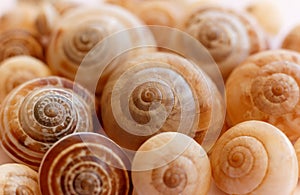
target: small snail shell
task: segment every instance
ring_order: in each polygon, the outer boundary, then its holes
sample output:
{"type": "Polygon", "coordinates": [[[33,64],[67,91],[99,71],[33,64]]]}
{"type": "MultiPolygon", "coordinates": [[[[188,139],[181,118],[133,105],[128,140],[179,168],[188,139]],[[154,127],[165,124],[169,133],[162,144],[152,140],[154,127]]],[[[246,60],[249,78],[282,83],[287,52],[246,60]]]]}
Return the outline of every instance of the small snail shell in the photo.
{"type": "MultiPolygon", "coordinates": [[[[69,12],[58,24],[55,29],[47,51],[47,61],[52,71],[57,75],[66,77],[70,79],[74,79],[79,66],[86,54],[92,50],[94,46],[110,35],[117,32],[142,25],[141,21],[135,16],[128,11],[120,7],[107,4],[103,4],[97,8],[87,7],[80,7],[69,12]],[[75,24],[74,21],[78,21],[75,24]]],[[[96,56],[84,61],[90,66],[98,64],[99,59],[103,58],[103,55],[108,55],[110,49],[115,49],[114,45],[109,45],[103,52],[96,56]]],[[[128,37],[123,37],[128,41],[137,42],[144,37],[135,35],[128,37]]]]}
{"type": "Polygon", "coordinates": [[[156,195],[161,194],[168,195],[177,194],[188,195],[193,194],[202,195],[206,195],[209,189],[211,180],[211,173],[210,162],[204,149],[196,142],[191,138],[183,134],[172,132],[165,132],[152,137],[149,139],[140,147],[135,156],[132,163],[132,178],[134,189],[137,195],[150,194],[156,195]],[[184,150],[177,150],[179,147],[184,147],[184,150]]]}
{"type": "Polygon", "coordinates": [[[29,55],[39,59],[42,60],[44,59],[44,49],[40,41],[40,35],[37,33],[32,32],[24,29],[9,29],[0,32],[0,61],[2,61],[7,58],[19,55],[29,55]]]}
{"type": "Polygon", "coordinates": [[[41,195],[38,183],[38,173],[25,165],[14,163],[10,163],[6,164],[0,165],[0,195],[16,194],[17,195],[21,194],[32,195],[41,195]]]}
{"type": "Polygon", "coordinates": [[[299,52],[300,52],[300,45],[299,47],[300,41],[300,26],[299,24],[294,27],[294,28],[289,31],[287,35],[286,34],[282,43],[282,48],[292,50],[299,52]]]}
{"type": "Polygon", "coordinates": [[[223,126],[223,116],[225,111],[222,107],[222,100],[219,92],[208,76],[196,65],[182,57],[174,54],[161,52],[153,52],[133,58],[121,66],[112,74],[104,88],[100,104],[103,127],[107,135],[121,146],[135,151],[144,141],[157,133],[168,131],[177,131],[188,135],[194,138],[197,142],[201,143],[208,134],[213,139],[216,133],[223,126]]]}
{"type": "Polygon", "coordinates": [[[67,136],[60,140],[48,151],[43,159],[39,172],[40,187],[43,195],[55,195],[76,194],[80,195],[95,194],[118,194],[127,195],[132,193],[130,177],[127,171],[130,165],[130,162],[125,154],[117,145],[107,138],[99,134],[91,133],[76,133],[71,135],[67,136]]]}
{"type": "Polygon", "coordinates": [[[214,148],[210,157],[213,177],[218,187],[225,192],[231,194],[250,194],[261,194],[286,195],[291,194],[297,185],[298,177],[298,169],[296,153],[291,143],[288,139],[279,129],[272,125],[261,121],[246,121],[231,128],[218,140],[214,148]]]}
{"type": "Polygon", "coordinates": [[[272,124],[280,129],[289,137],[291,141],[295,141],[300,136],[299,125],[300,114],[299,109],[300,104],[299,100],[300,70],[300,56],[298,53],[286,50],[271,50],[258,53],[248,58],[232,72],[226,83],[227,115],[228,126],[231,126],[243,121],[252,120],[261,120],[272,124]]]}
{"type": "Polygon", "coordinates": [[[47,65],[45,64],[41,61],[37,59],[30,56],[16,56],[7,59],[3,61],[0,65],[0,75],[1,73],[0,82],[0,102],[4,101],[3,100],[10,91],[21,84],[25,82],[35,78],[42,77],[50,76],[51,72],[47,65]]]}
{"type": "Polygon", "coordinates": [[[0,127],[1,143],[4,149],[13,160],[23,163],[35,169],[38,168],[44,154],[56,141],[69,134],[81,131],[92,131],[92,117],[90,104],[92,103],[92,96],[83,88],[66,79],[58,77],[44,77],[31,80],[19,86],[6,96],[0,110],[0,127]]]}
{"type": "Polygon", "coordinates": [[[224,79],[226,79],[234,68],[247,57],[252,54],[267,48],[267,42],[263,33],[257,24],[252,19],[249,15],[235,10],[223,7],[213,6],[203,6],[201,3],[198,7],[193,7],[191,11],[187,11],[187,17],[183,20],[182,29],[194,37],[207,48],[219,67],[224,79]]]}

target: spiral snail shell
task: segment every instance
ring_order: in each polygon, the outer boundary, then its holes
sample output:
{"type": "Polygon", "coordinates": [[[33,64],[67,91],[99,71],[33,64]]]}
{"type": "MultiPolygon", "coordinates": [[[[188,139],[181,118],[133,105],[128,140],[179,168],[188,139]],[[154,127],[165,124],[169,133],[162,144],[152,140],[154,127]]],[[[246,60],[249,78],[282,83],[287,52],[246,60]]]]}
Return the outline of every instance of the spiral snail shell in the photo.
{"type": "Polygon", "coordinates": [[[267,47],[267,41],[262,31],[252,18],[248,15],[242,12],[241,13],[235,10],[228,8],[217,6],[203,6],[201,3],[199,6],[193,7],[190,11],[186,11],[186,16],[182,23],[182,29],[194,37],[207,48],[219,67],[224,79],[226,79],[234,68],[247,57],[252,54],[268,48],[267,47]]]}
{"type": "Polygon", "coordinates": [[[272,124],[280,129],[289,137],[291,141],[295,141],[300,135],[299,129],[298,131],[300,114],[299,113],[299,91],[300,79],[299,75],[300,71],[300,56],[298,53],[286,50],[271,50],[258,53],[248,58],[232,72],[226,83],[227,115],[229,127],[243,121],[250,120],[261,120],[272,124]]]}
{"type": "Polygon", "coordinates": [[[201,143],[207,135],[213,139],[217,131],[222,128],[223,122],[223,117],[225,112],[222,106],[222,99],[216,87],[207,75],[197,66],[193,63],[182,57],[174,54],[161,52],[154,52],[139,56],[128,61],[111,75],[104,88],[100,103],[101,109],[101,118],[104,130],[109,137],[122,147],[132,150],[136,150],[145,140],[158,133],[168,131],[177,131],[188,135],[194,138],[197,142],[201,143]]]}
{"type": "MultiPolygon", "coordinates": [[[[135,16],[128,11],[120,7],[107,4],[103,4],[97,8],[87,7],[81,7],[68,12],[57,25],[53,33],[47,52],[47,61],[51,69],[56,75],[63,76],[70,79],[74,79],[77,71],[84,57],[99,43],[112,34],[132,27],[142,26],[142,22],[135,16]]],[[[93,57],[89,56],[90,58],[84,62],[90,66],[94,66],[109,53],[111,49],[116,49],[115,45],[108,45],[104,50],[93,57]]],[[[134,34],[127,37],[123,37],[122,41],[138,42],[144,37],[141,35],[134,34]]]]}
{"type": "Polygon", "coordinates": [[[130,175],[127,171],[130,167],[130,163],[124,152],[113,142],[107,138],[99,134],[91,133],[82,133],[82,132],[66,136],[53,145],[53,146],[46,154],[43,159],[39,172],[40,187],[43,195],[53,195],[76,194],[80,195],[95,194],[120,194],[125,195],[130,194],[132,190],[131,187],[130,175]]]}
{"type": "Polygon", "coordinates": [[[298,169],[296,153],[291,143],[288,139],[279,129],[272,125],[261,121],[247,121],[236,125],[223,134],[214,147],[210,157],[212,169],[212,174],[217,186],[226,193],[231,194],[271,194],[275,195],[292,194],[297,184],[298,178],[298,169]]]}
{"type": "Polygon", "coordinates": [[[132,179],[135,192],[137,195],[150,194],[156,195],[161,194],[170,195],[175,194],[190,195],[188,194],[206,195],[209,189],[211,180],[211,169],[209,160],[204,149],[196,142],[191,138],[183,134],[175,132],[165,132],[160,134],[159,134],[152,137],[142,144],[142,145],[138,150],[132,162],[132,179]]]}
{"type": "Polygon", "coordinates": [[[41,195],[38,183],[38,173],[25,165],[14,163],[10,163],[6,164],[0,165],[0,194],[3,195],[13,194],[20,195],[41,195]]]}
{"type": "Polygon", "coordinates": [[[31,80],[19,86],[7,95],[1,106],[0,113],[0,140],[3,148],[13,160],[23,163],[35,169],[38,168],[44,154],[56,141],[69,134],[82,131],[93,131],[92,118],[92,109],[93,97],[82,87],[66,79],[58,77],[45,77],[31,80]]]}
{"type": "Polygon", "coordinates": [[[42,77],[50,76],[51,72],[47,65],[43,62],[37,59],[30,56],[23,56],[19,55],[21,56],[17,56],[9,58],[0,63],[0,75],[1,73],[0,81],[0,102],[2,102],[8,93],[21,84],[32,79],[42,77]]]}

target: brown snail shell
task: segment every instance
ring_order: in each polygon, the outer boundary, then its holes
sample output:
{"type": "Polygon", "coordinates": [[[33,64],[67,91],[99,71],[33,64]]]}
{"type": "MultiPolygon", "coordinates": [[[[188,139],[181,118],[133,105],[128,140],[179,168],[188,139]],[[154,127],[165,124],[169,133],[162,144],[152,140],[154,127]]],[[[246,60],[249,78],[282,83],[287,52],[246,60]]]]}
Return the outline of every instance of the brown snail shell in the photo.
{"type": "MultiPolygon", "coordinates": [[[[107,4],[103,4],[97,8],[87,7],[81,7],[68,12],[57,25],[55,29],[47,51],[47,61],[51,69],[56,75],[63,76],[70,79],[74,79],[77,71],[84,57],[99,43],[111,34],[130,28],[141,26],[143,25],[139,19],[128,11],[120,7],[107,4]]],[[[115,49],[114,45],[110,45],[98,56],[92,57],[84,62],[90,66],[96,65],[103,56],[108,55],[110,49],[115,49]]],[[[139,42],[142,37],[143,36],[134,34],[123,39],[133,42],[139,42]]]]}
{"type": "Polygon", "coordinates": [[[300,52],[300,46],[299,48],[300,38],[300,26],[299,24],[297,25],[289,31],[287,35],[286,34],[282,43],[282,48],[292,50],[299,52],[300,52]]]}
{"type": "MultiPolygon", "coordinates": [[[[140,145],[149,138],[157,133],[169,131],[177,131],[188,135],[194,138],[198,143],[202,143],[207,135],[212,141],[222,127],[224,111],[222,107],[222,99],[216,87],[205,73],[197,66],[193,63],[182,57],[174,54],[161,52],[154,52],[138,56],[128,61],[111,75],[105,86],[101,99],[101,118],[104,130],[109,137],[122,147],[132,150],[137,150],[140,145]]],[[[208,150],[211,143],[203,147],[208,150]]]]}
{"type": "Polygon", "coordinates": [[[227,114],[228,124],[231,126],[243,121],[250,120],[261,120],[272,124],[280,129],[289,137],[291,141],[295,141],[300,136],[299,125],[299,120],[300,116],[299,111],[299,91],[300,79],[299,75],[300,71],[300,55],[296,52],[285,50],[271,50],[258,53],[248,58],[232,72],[226,83],[227,114]]]}
{"type": "Polygon", "coordinates": [[[40,187],[43,195],[53,195],[76,194],[80,195],[93,194],[120,194],[125,195],[130,194],[132,190],[131,187],[130,175],[127,171],[130,167],[130,163],[124,152],[113,142],[107,138],[99,134],[91,133],[77,133],[67,136],[60,140],[48,151],[43,159],[39,172],[40,187]]]}
{"type": "Polygon", "coordinates": [[[187,14],[182,24],[182,29],[197,39],[210,53],[218,65],[225,81],[233,69],[247,57],[252,54],[268,48],[267,47],[267,42],[263,32],[251,17],[245,13],[236,11],[236,10],[219,6],[205,6],[201,5],[194,7],[189,11],[186,12],[187,14]]]}
{"type": "Polygon", "coordinates": [[[38,173],[25,165],[14,163],[10,163],[6,164],[0,165],[0,194],[3,195],[13,194],[20,195],[18,194],[35,195],[41,195],[40,190],[38,183],[38,173]]]}
{"type": "Polygon", "coordinates": [[[17,56],[9,58],[0,63],[0,75],[1,73],[0,82],[0,102],[2,102],[8,93],[21,84],[32,79],[42,77],[50,76],[51,72],[47,65],[43,62],[37,59],[30,56],[23,56],[19,55],[21,56],[17,56]]]}
{"type": "Polygon", "coordinates": [[[196,142],[191,138],[183,134],[175,132],[164,132],[152,137],[142,144],[142,145],[138,150],[133,160],[132,165],[133,169],[132,173],[132,177],[134,189],[137,195],[150,194],[156,195],[161,194],[170,195],[175,194],[190,195],[188,194],[206,195],[209,189],[211,180],[211,169],[209,160],[204,149],[196,142]],[[177,149],[182,146],[184,149],[177,149]]]}
{"type": "Polygon", "coordinates": [[[0,127],[1,143],[4,149],[12,159],[18,162],[23,163],[35,169],[38,168],[44,154],[56,141],[69,134],[82,131],[93,131],[92,120],[92,110],[91,105],[93,102],[93,97],[82,87],[66,79],[58,77],[45,77],[31,80],[19,86],[7,95],[0,109],[0,127]]]}
{"type": "Polygon", "coordinates": [[[212,169],[212,174],[217,185],[220,189],[229,194],[250,194],[272,194],[277,195],[292,194],[297,184],[298,178],[298,169],[296,153],[287,137],[277,128],[274,126],[265,122],[259,121],[247,121],[236,125],[223,134],[214,147],[210,157],[212,169]]]}

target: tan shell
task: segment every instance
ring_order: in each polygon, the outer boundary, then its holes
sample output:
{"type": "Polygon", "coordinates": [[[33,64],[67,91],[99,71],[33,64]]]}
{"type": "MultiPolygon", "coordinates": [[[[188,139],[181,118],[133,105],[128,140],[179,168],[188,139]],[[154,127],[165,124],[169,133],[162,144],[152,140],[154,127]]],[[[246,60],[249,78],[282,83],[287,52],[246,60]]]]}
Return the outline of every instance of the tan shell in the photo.
{"type": "Polygon", "coordinates": [[[90,107],[93,102],[93,97],[82,87],[66,79],[58,77],[44,77],[31,80],[19,86],[6,96],[0,110],[0,139],[3,148],[13,160],[26,164],[34,169],[38,168],[44,154],[56,141],[69,134],[80,131],[93,131],[92,120],[92,108],[90,107]]]}
{"type": "Polygon", "coordinates": [[[222,74],[224,79],[226,79],[234,68],[247,57],[252,54],[262,50],[267,49],[267,41],[262,31],[251,17],[242,12],[241,13],[229,8],[214,6],[204,6],[201,4],[186,12],[187,14],[184,20],[183,19],[182,29],[197,39],[210,53],[218,65],[222,74]]]}
{"type": "Polygon", "coordinates": [[[186,135],[174,132],[165,132],[152,137],[145,142],[138,150],[133,160],[132,167],[132,177],[134,189],[137,195],[142,195],[146,194],[157,195],[161,194],[168,195],[178,194],[187,195],[195,194],[200,195],[206,195],[209,189],[211,180],[211,172],[210,163],[205,151],[198,143],[186,135]]]}
{"type": "Polygon", "coordinates": [[[17,195],[41,195],[41,194],[38,183],[38,173],[25,165],[13,163],[10,163],[6,164],[0,165],[0,195],[16,194],[17,195]]]}
{"type": "Polygon", "coordinates": [[[76,194],[80,195],[95,194],[99,195],[110,194],[130,195],[132,190],[131,185],[130,176],[127,171],[129,169],[130,163],[124,152],[113,142],[100,134],[90,133],[77,133],[65,137],[59,141],[48,151],[43,159],[39,172],[40,187],[43,195],[55,195],[76,194]]]}
{"type": "Polygon", "coordinates": [[[300,52],[300,45],[299,47],[300,41],[300,26],[298,23],[294,28],[290,30],[291,31],[285,36],[282,44],[282,48],[287,49],[293,50],[299,52],[300,52]]]}
{"type": "Polygon", "coordinates": [[[169,131],[177,131],[193,137],[198,143],[207,142],[203,147],[208,150],[217,138],[223,125],[224,109],[222,105],[223,102],[219,92],[208,76],[197,66],[193,63],[178,55],[161,52],[153,52],[133,58],[127,62],[111,75],[104,89],[101,100],[101,120],[103,123],[103,128],[107,135],[121,146],[128,149],[137,150],[140,145],[149,138],[157,133],[169,131]],[[204,138],[209,136],[209,141],[204,138]]]}
{"type": "Polygon", "coordinates": [[[261,120],[272,124],[281,129],[293,142],[300,136],[299,125],[299,120],[300,116],[299,109],[300,104],[299,100],[300,70],[300,55],[295,52],[284,50],[269,50],[251,56],[233,71],[226,83],[227,117],[229,126],[231,126],[243,121],[252,120],[261,120]]]}
{"type": "Polygon", "coordinates": [[[0,79],[0,103],[3,101],[7,94],[11,91],[16,87],[25,82],[35,78],[50,76],[51,72],[47,65],[43,62],[37,59],[30,56],[23,56],[19,55],[21,56],[17,56],[9,58],[0,63],[0,72],[1,76],[0,79]]]}
{"type": "MultiPolygon", "coordinates": [[[[96,8],[88,7],[80,7],[69,12],[68,12],[58,24],[55,29],[47,51],[47,62],[54,74],[65,77],[70,79],[74,79],[77,71],[84,57],[100,42],[110,35],[117,32],[130,28],[141,26],[143,25],[139,19],[128,11],[118,6],[104,4],[96,8]]],[[[105,58],[111,50],[117,49],[115,45],[108,45],[104,50],[93,57],[89,56],[90,58],[85,60],[86,65],[90,66],[97,65],[100,59],[105,58]]],[[[123,37],[122,41],[130,41],[135,43],[140,41],[144,37],[140,34],[134,34],[127,37],[123,37]]]]}
{"type": "Polygon", "coordinates": [[[298,138],[294,144],[294,148],[296,152],[298,163],[298,167],[299,173],[298,174],[300,178],[300,137],[299,140],[298,138]]]}
{"type": "Polygon", "coordinates": [[[298,178],[298,170],[297,157],[292,145],[288,139],[279,129],[272,125],[261,121],[247,121],[236,125],[223,134],[223,135],[217,142],[210,157],[213,177],[216,184],[220,189],[229,194],[244,195],[264,194],[281,195],[285,194],[288,195],[292,194],[297,184],[298,178]]]}

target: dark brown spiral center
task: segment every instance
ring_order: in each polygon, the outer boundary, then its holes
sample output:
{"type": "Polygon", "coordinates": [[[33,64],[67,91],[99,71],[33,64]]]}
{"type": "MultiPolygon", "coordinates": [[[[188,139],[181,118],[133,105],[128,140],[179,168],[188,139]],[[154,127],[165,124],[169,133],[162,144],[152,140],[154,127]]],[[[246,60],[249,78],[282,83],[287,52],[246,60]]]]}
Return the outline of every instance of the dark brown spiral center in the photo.
{"type": "Polygon", "coordinates": [[[82,172],[75,178],[74,185],[75,190],[78,194],[82,195],[101,194],[102,189],[101,188],[102,184],[100,178],[95,173],[91,172],[82,172]]]}
{"type": "Polygon", "coordinates": [[[186,186],[187,176],[185,172],[181,168],[177,167],[172,167],[168,169],[167,169],[164,174],[163,177],[163,181],[166,186],[170,188],[175,188],[181,185],[186,186]]]}

